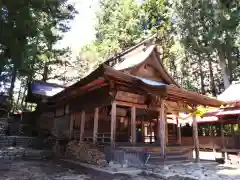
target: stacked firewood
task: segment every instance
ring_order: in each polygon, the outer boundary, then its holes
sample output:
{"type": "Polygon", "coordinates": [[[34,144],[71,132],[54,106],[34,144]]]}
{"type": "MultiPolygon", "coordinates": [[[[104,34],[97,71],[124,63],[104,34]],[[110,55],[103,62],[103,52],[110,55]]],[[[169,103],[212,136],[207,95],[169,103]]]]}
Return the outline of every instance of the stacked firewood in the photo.
{"type": "Polygon", "coordinates": [[[99,151],[97,147],[92,144],[84,143],[78,143],[78,142],[74,140],[75,141],[70,141],[67,146],[66,152],[66,156],[72,158],[79,160],[86,163],[98,165],[106,165],[107,163],[105,159],[105,154],[100,151],[99,151]]]}

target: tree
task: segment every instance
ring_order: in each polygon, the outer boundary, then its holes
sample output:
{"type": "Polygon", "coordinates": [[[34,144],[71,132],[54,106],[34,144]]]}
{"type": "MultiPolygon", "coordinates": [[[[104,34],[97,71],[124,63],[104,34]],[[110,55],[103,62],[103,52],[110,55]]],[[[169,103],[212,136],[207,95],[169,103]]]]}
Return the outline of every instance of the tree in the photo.
{"type": "Polygon", "coordinates": [[[44,60],[40,58],[43,53],[47,56],[49,61],[53,59],[52,53],[54,44],[63,37],[60,33],[68,31],[68,21],[72,19],[76,12],[72,5],[68,4],[66,0],[61,1],[55,0],[36,1],[26,0],[20,0],[18,1],[1,1],[0,6],[0,21],[1,25],[0,42],[0,56],[2,60],[1,63],[0,73],[4,73],[7,71],[11,71],[11,84],[9,90],[9,95],[12,99],[15,80],[20,76],[28,76],[28,81],[31,81],[35,73],[35,68],[37,64],[44,60]]]}
{"type": "MultiPolygon", "coordinates": [[[[239,9],[240,7],[237,2],[233,1],[229,3],[227,9],[223,2],[219,1],[202,1],[189,0],[185,1],[181,1],[178,5],[177,11],[179,18],[179,22],[183,43],[186,49],[190,50],[201,57],[208,57],[205,59],[211,59],[213,54],[218,59],[218,63],[221,69],[222,78],[224,83],[224,87],[227,88],[230,84],[233,79],[232,71],[233,67],[232,65],[235,61],[233,57],[233,50],[236,49],[236,40],[237,28],[239,25],[239,18],[237,18],[237,14],[239,14],[239,9]]],[[[213,60],[212,59],[209,65],[210,70],[212,65],[213,60]]],[[[213,79],[211,79],[213,86],[213,79]]],[[[214,91],[214,87],[212,87],[213,92],[214,91]]]]}
{"type": "Polygon", "coordinates": [[[166,36],[172,29],[170,26],[173,24],[170,22],[171,16],[168,10],[167,5],[165,0],[161,0],[155,1],[150,0],[143,3],[139,3],[134,0],[116,1],[118,0],[100,0],[100,10],[97,14],[96,35],[96,39],[92,42],[81,49],[79,56],[84,58],[79,58],[82,64],[89,64],[82,61],[92,62],[90,64],[94,64],[94,67],[111,57],[116,55],[116,54],[133,46],[139,42],[143,39],[153,34],[158,33],[161,40],[161,46],[164,50],[164,59],[168,59],[168,48],[173,44],[171,35],[166,36]]]}
{"type": "Polygon", "coordinates": [[[214,96],[226,89],[232,81],[240,80],[239,42],[240,28],[239,22],[240,6],[237,1],[211,1],[204,0],[200,1],[192,0],[171,1],[159,0],[147,0],[141,3],[132,0],[120,1],[100,0],[100,10],[97,17],[98,22],[96,25],[96,39],[81,49],[79,56],[79,62],[85,69],[94,69],[98,64],[137,43],[147,36],[157,33],[157,38],[153,40],[160,50],[163,61],[177,82],[184,88],[204,94],[208,95],[210,94],[214,96]]]}

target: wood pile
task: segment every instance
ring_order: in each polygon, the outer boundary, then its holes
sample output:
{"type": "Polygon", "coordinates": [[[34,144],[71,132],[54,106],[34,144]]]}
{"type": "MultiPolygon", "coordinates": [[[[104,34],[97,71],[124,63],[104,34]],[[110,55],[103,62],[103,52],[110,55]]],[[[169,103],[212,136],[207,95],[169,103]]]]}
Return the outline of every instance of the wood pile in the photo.
{"type": "Polygon", "coordinates": [[[66,152],[66,156],[70,158],[73,158],[89,164],[100,165],[106,165],[107,163],[106,158],[105,160],[105,155],[103,152],[99,151],[97,147],[95,145],[87,143],[78,143],[78,142],[74,140],[75,141],[70,141],[67,146],[66,152]]]}

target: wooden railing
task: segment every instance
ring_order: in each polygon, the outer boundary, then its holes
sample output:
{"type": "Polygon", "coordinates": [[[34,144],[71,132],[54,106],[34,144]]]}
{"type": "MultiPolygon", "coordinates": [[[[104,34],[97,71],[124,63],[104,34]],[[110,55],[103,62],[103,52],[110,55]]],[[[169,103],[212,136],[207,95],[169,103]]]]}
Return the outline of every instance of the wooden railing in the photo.
{"type": "MultiPolygon", "coordinates": [[[[112,142],[111,141],[111,134],[109,133],[98,133],[96,138],[96,142],[100,144],[104,144],[112,142]]],[[[89,137],[84,137],[84,141],[93,142],[94,137],[92,136],[87,136],[89,137]]]]}
{"type": "MultiPolygon", "coordinates": [[[[222,140],[221,137],[217,136],[213,137],[207,136],[199,136],[199,142],[200,148],[205,149],[219,149],[223,148],[222,144],[222,140]]],[[[233,137],[226,136],[228,137],[224,137],[224,143],[226,148],[236,148],[236,144],[233,139],[233,137]]],[[[192,137],[183,137],[181,138],[182,140],[181,145],[184,146],[193,146],[194,142],[192,137]]]]}
{"type": "Polygon", "coordinates": [[[109,133],[98,133],[96,139],[97,142],[100,143],[105,144],[106,143],[110,143],[111,141],[111,134],[109,133]]]}

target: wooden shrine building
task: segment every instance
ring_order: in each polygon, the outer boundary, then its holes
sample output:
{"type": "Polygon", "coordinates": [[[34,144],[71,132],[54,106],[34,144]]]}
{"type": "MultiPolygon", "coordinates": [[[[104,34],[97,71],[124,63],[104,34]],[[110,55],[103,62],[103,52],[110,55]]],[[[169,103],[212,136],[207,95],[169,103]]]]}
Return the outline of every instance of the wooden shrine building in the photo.
{"type": "MultiPolygon", "coordinates": [[[[142,44],[119,55],[113,61],[102,64],[95,70],[85,78],[50,98],[39,106],[39,111],[43,112],[39,122],[42,128],[48,128],[58,135],[69,135],[69,138],[79,139],[81,141],[88,140],[94,143],[108,140],[112,147],[116,146],[121,142],[129,143],[135,145],[139,143],[153,143],[160,147],[160,152],[164,157],[166,145],[177,144],[181,135],[178,130],[172,131],[171,126],[167,126],[167,115],[172,114],[176,116],[180,112],[193,112],[198,105],[219,107],[223,104],[221,101],[204,96],[197,93],[188,91],[181,88],[174,80],[164,67],[156,46],[152,45],[145,46],[142,44]],[[169,139],[171,133],[177,133],[176,139],[169,139]]],[[[198,135],[196,118],[193,114],[194,142],[196,151],[198,154],[198,135]]]]}
{"type": "Polygon", "coordinates": [[[218,96],[218,99],[225,102],[224,106],[207,112],[203,116],[198,122],[198,126],[203,127],[209,127],[213,131],[205,135],[200,137],[200,146],[207,146],[213,149],[231,149],[231,151],[234,149],[240,149],[240,93],[239,95],[240,87],[240,83],[233,83],[230,87],[226,89],[223,93],[218,96]]]}

